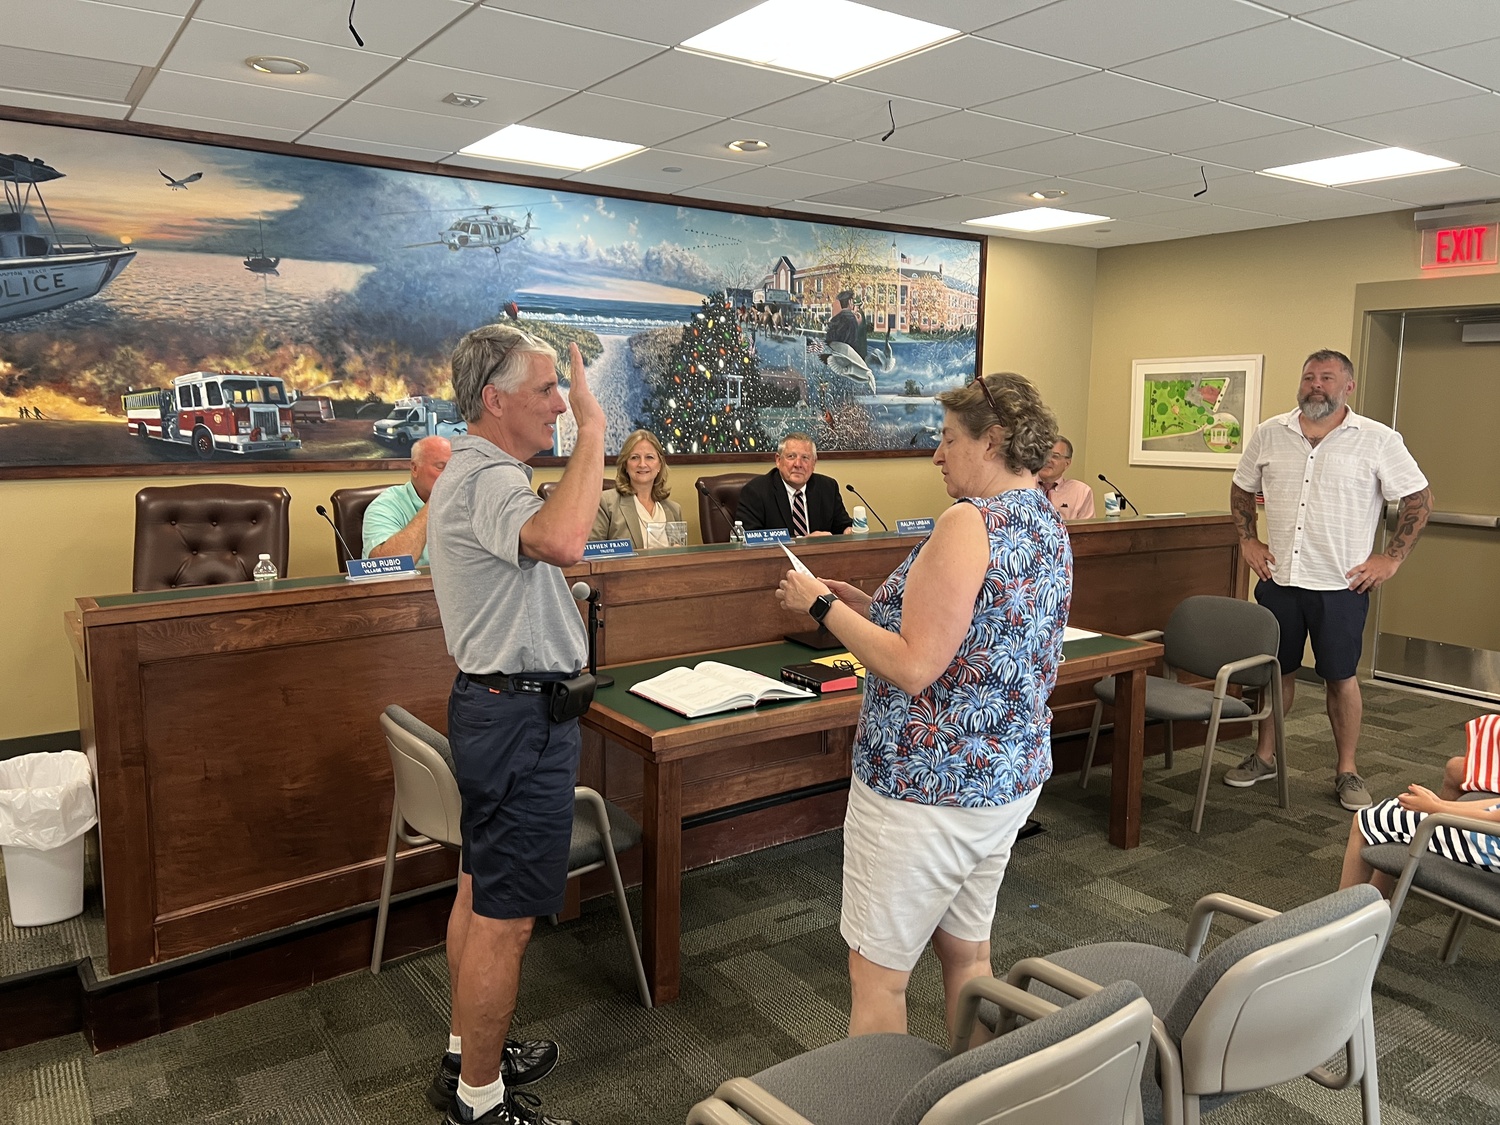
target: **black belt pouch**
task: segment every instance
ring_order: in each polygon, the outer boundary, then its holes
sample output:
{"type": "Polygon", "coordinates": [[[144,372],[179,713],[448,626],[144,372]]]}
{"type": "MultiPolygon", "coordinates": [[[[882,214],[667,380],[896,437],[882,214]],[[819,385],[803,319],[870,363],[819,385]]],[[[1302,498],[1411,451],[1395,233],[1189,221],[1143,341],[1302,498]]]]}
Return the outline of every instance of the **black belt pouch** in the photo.
{"type": "Polygon", "coordinates": [[[592,673],[584,672],[572,678],[546,682],[550,689],[549,716],[552,723],[560,723],[579,718],[589,709],[595,694],[597,679],[592,673]]]}

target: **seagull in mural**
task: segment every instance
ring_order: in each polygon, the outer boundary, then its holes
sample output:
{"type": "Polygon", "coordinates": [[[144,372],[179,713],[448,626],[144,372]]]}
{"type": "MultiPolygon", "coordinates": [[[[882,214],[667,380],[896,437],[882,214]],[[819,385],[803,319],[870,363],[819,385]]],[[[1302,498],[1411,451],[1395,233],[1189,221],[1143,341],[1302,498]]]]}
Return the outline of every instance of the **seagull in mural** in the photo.
{"type": "Polygon", "coordinates": [[[203,176],[202,172],[196,172],[181,179],[176,179],[159,169],[159,173],[167,182],[167,186],[173,190],[185,190],[188,185],[200,180],[203,176]]]}

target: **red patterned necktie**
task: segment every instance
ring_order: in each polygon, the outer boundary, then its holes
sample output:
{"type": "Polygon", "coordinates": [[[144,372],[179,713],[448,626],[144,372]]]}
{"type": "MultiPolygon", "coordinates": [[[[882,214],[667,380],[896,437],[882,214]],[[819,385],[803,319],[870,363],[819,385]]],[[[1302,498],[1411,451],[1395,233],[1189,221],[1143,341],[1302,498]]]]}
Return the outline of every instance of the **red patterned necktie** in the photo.
{"type": "Polygon", "coordinates": [[[793,500],[793,537],[806,537],[809,531],[804,495],[801,489],[794,493],[793,500]]]}

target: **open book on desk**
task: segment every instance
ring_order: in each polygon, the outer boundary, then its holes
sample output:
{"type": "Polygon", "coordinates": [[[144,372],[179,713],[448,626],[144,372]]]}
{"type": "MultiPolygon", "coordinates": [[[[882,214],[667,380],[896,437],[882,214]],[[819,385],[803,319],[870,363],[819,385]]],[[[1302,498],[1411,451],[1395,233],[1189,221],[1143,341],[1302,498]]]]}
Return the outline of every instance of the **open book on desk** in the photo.
{"type": "Polygon", "coordinates": [[[631,686],[631,692],[691,719],[726,711],[753,707],[762,701],[815,698],[814,692],[750,671],[715,661],[703,661],[693,667],[677,667],[631,686]]]}

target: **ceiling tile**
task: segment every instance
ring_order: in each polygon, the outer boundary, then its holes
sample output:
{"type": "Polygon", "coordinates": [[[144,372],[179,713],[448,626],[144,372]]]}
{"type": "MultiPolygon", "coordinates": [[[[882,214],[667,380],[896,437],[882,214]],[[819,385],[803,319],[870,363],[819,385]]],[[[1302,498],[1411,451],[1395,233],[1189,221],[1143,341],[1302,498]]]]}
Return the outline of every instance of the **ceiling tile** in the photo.
{"type": "Polygon", "coordinates": [[[1139,61],[1120,68],[1122,72],[1218,99],[1234,99],[1244,94],[1389,61],[1395,56],[1296,21],[1284,20],[1139,61]]]}
{"type": "Polygon", "coordinates": [[[1054,2],[1054,0],[921,0],[919,7],[908,0],[859,0],[869,6],[967,32],[976,30],[1054,2]]]}
{"type": "Polygon", "coordinates": [[[1187,150],[1183,154],[1218,164],[1256,171],[1266,168],[1368,151],[1380,146],[1370,141],[1317,128],[1305,128],[1263,137],[1187,150]]]}
{"type": "Polygon", "coordinates": [[[1063,0],[985,29],[979,34],[1002,42],[1103,67],[1113,67],[1285,18],[1259,7],[1230,0],[1109,0],[1108,4],[1088,0],[1063,0]]]}
{"type": "Polygon", "coordinates": [[[938,118],[934,118],[900,130],[897,135],[905,149],[957,159],[966,159],[1066,135],[1057,131],[968,111],[960,111],[938,118]]]}
{"type": "Polygon", "coordinates": [[[340,105],[337,99],[270,86],[235,82],[163,71],[157,74],[139,103],[140,108],[176,112],[187,105],[207,116],[227,121],[243,121],[253,125],[307,129],[340,105]]]}
{"type": "Polygon", "coordinates": [[[653,149],[620,159],[594,172],[580,172],[571,177],[597,182],[613,182],[628,179],[651,183],[654,191],[671,192],[725,178],[745,170],[745,164],[734,160],[709,158],[653,149]],[[678,172],[667,172],[666,168],[677,168],[678,172]],[[607,180],[599,180],[600,175],[607,176],[607,180]]]}
{"type": "MultiPolygon", "coordinates": [[[[1125,194],[1117,195],[1107,200],[1107,212],[1113,218],[1135,219],[1151,216],[1158,216],[1180,210],[1185,204],[1185,200],[1142,192],[1125,194]]],[[[1161,219],[1152,219],[1151,221],[1166,223],[1161,219]]]]}
{"type": "Polygon", "coordinates": [[[1471,43],[1480,39],[1500,36],[1500,9],[1490,0],[1422,0],[1418,5],[1406,0],[1354,0],[1321,9],[1306,16],[1309,22],[1406,57],[1471,43]]]}
{"type": "Polygon", "coordinates": [[[407,146],[363,138],[355,138],[320,132],[314,132],[304,135],[298,143],[310,146],[346,151],[361,152],[384,157],[432,163],[440,160],[453,150],[445,148],[436,149],[407,146]]]}
{"type": "Polygon", "coordinates": [[[1298,122],[1260,113],[1234,105],[1222,103],[1209,103],[1187,109],[1093,131],[1093,135],[1139,147],[1174,153],[1298,129],[1298,122]]]}
{"type": "Polygon", "coordinates": [[[1125,122],[1202,104],[1208,99],[1112,72],[1097,72],[1058,84],[974,107],[979,111],[1070,132],[1086,132],[1125,122]]]}
{"type": "Polygon", "coordinates": [[[805,200],[795,200],[787,204],[788,209],[809,212],[824,218],[851,218],[871,220],[877,220],[882,217],[879,210],[839,205],[823,201],[816,202],[805,200]]]}
{"type": "MultiPolygon", "coordinates": [[[[1492,90],[1500,88],[1500,37],[1422,55],[1418,61],[1449,75],[1485,86],[1492,90]]],[[[1500,5],[1491,9],[1500,15],[1500,5]]]]}
{"type": "Polygon", "coordinates": [[[525,119],[525,125],[649,146],[714,124],[719,120],[709,115],[588,93],[578,93],[525,119]]]}
{"type": "Polygon", "coordinates": [[[692,197],[683,199],[684,205],[690,205],[699,200],[724,203],[740,207],[754,208],[767,207],[780,207],[789,202],[788,197],[777,195],[760,195],[724,190],[712,184],[701,188],[691,189],[692,197]]]}
{"type": "Polygon", "coordinates": [[[802,77],[694,54],[686,51],[673,50],[658,54],[647,61],[592,87],[594,92],[641,102],[671,106],[681,105],[690,90],[694,110],[727,118],[824,84],[822,80],[802,77]]]}
{"type": "Polygon", "coordinates": [[[111,5],[181,16],[186,15],[199,0],[110,0],[111,5]]]}
{"type": "Polygon", "coordinates": [[[743,119],[794,129],[809,129],[850,140],[878,138],[891,129],[893,118],[899,131],[917,122],[951,113],[954,107],[904,98],[891,98],[885,94],[837,83],[827,83],[777,102],[741,113],[743,119]]]}
{"type": "Polygon", "coordinates": [[[675,45],[758,5],[763,0],[693,0],[691,4],[675,3],[670,0],[638,0],[624,5],[617,0],[524,0],[484,0],[487,7],[528,14],[593,30],[611,33],[665,45],[675,45]]]}
{"type": "Polygon", "coordinates": [[[118,119],[123,119],[132,107],[124,103],[110,102],[30,91],[14,90],[0,86],[0,105],[118,119]]]}
{"type": "MultiPolygon", "coordinates": [[[[309,3],[305,0],[202,0],[194,12],[194,25],[204,21],[266,32],[295,39],[350,48],[358,47],[348,28],[350,9],[341,3],[309,3]]],[[[389,56],[405,56],[452,21],[464,15],[471,5],[455,0],[360,0],[353,19],[368,51],[389,56]]],[[[279,51],[267,49],[252,53],[271,54],[279,51]]]]}
{"type": "Polygon", "coordinates": [[[1044,175],[1067,176],[1099,168],[1109,167],[1157,157],[1161,153],[1085,136],[1070,135],[1033,144],[1009,149],[977,158],[981,161],[1001,164],[1006,167],[1028,169],[1044,175]]]}
{"type": "Polygon", "coordinates": [[[668,152],[691,154],[710,158],[731,160],[743,167],[759,167],[782,162],[808,153],[836,147],[846,142],[837,138],[785,129],[728,118],[706,128],[665,141],[655,147],[668,152]],[[759,152],[735,153],[726,148],[727,144],[735,139],[756,139],[765,141],[770,147],[759,152]]]}
{"type": "Polygon", "coordinates": [[[125,105],[129,94],[145,69],[134,64],[101,60],[87,60],[72,56],[0,44],[0,74],[6,87],[68,97],[90,102],[125,105]]]}
{"type": "Polygon", "coordinates": [[[1052,232],[1052,237],[1045,240],[1056,244],[1104,248],[1178,239],[1193,236],[1187,232],[1140,222],[1126,222],[1114,221],[1099,228],[1084,227],[1052,232]]]}
{"type": "Polygon", "coordinates": [[[1401,209],[1402,205],[1390,200],[1369,195],[1332,189],[1323,189],[1316,195],[1311,194],[1268,198],[1261,202],[1261,208],[1289,217],[1311,221],[1352,217],[1401,209]]]}
{"type": "Polygon", "coordinates": [[[222,120],[183,113],[144,109],[139,109],[131,114],[131,121],[198,131],[287,142],[295,140],[304,131],[299,128],[283,128],[222,120]]]}
{"type": "Polygon", "coordinates": [[[1500,172],[1500,132],[1485,131],[1475,135],[1445,140],[1427,146],[1432,154],[1455,161],[1467,166],[1493,172],[1500,172]]]}
{"type": "Polygon", "coordinates": [[[494,131],[492,124],[445,116],[359,103],[348,103],[317,123],[316,132],[425,150],[440,150],[439,155],[445,156],[476,142],[494,131]]]}
{"type": "Polygon", "coordinates": [[[1500,175],[1472,168],[1461,168],[1362,186],[1367,190],[1378,190],[1392,198],[1414,206],[1427,207],[1459,202],[1500,199],[1500,175]]]}
{"type": "MultiPolygon", "coordinates": [[[[971,219],[1005,213],[1020,209],[999,204],[992,200],[961,197],[954,197],[923,202],[883,212],[884,217],[914,223],[926,222],[961,223],[971,219]]],[[[980,228],[965,228],[974,233],[983,233],[980,228]]]]}
{"type": "Polygon", "coordinates": [[[62,44],[69,55],[154,67],[183,22],[177,15],[77,0],[5,0],[0,36],[7,45],[56,52],[62,44]]]}
{"type": "Polygon", "coordinates": [[[1263,6],[1295,16],[1335,6],[1346,0],[1258,0],[1263,6]]]}
{"type": "Polygon", "coordinates": [[[1401,60],[1298,83],[1237,98],[1242,105],[1286,116],[1311,124],[1321,124],[1418,105],[1473,96],[1479,92],[1474,86],[1439,74],[1407,61],[1401,60]]]}
{"type": "Polygon", "coordinates": [[[613,165],[590,172],[573,173],[566,177],[568,183],[578,185],[579,190],[619,191],[665,195],[670,194],[671,185],[652,180],[613,173],[613,165]]]}
{"type": "Polygon", "coordinates": [[[565,78],[579,88],[588,87],[660,52],[657,45],[486,8],[476,8],[415,53],[417,60],[546,85],[565,78]]]}
{"type": "Polygon", "coordinates": [[[1179,206],[1176,210],[1156,213],[1151,222],[1197,233],[1219,233],[1237,230],[1254,229],[1271,226],[1285,225],[1286,217],[1241,209],[1188,202],[1179,206]]]}
{"type": "Polygon", "coordinates": [[[1422,150],[1431,143],[1488,131],[1500,133],[1500,94],[1484,93],[1475,96],[1353,118],[1335,123],[1335,128],[1388,145],[1422,150]]]}
{"type": "Polygon", "coordinates": [[[438,114],[465,120],[490,122],[497,126],[513,123],[569,96],[571,91],[557,87],[518,81],[408,60],[399,64],[358,96],[360,102],[438,114]],[[474,94],[487,99],[483,105],[470,110],[443,102],[442,97],[455,92],[474,94]]]}
{"type": "Polygon", "coordinates": [[[940,157],[906,151],[877,143],[853,142],[786,160],[779,165],[799,170],[871,181],[888,180],[892,177],[933,167],[946,162],[940,157]]]}
{"type": "Polygon", "coordinates": [[[848,85],[965,108],[1029,90],[1044,87],[1089,73],[1090,67],[967,36],[846,79],[848,85]]]}
{"type": "Polygon", "coordinates": [[[498,160],[455,153],[439,161],[446,166],[474,169],[488,172],[519,176],[539,177],[554,180],[568,175],[568,170],[506,160],[498,160]]]}
{"type": "Polygon", "coordinates": [[[915,189],[876,183],[861,183],[812,196],[803,197],[806,202],[878,211],[907,206],[933,198],[933,193],[915,189]]]}
{"type": "Polygon", "coordinates": [[[349,97],[391,67],[398,60],[372,52],[311,42],[196,20],[188,25],[161,66],[163,70],[289,91],[341,98],[349,97]],[[308,64],[310,72],[299,75],[266,75],[250,69],[245,60],[253,55],[277,55],[290,57],[308,64]]]}
{"type": "Polygon", "coordinates": [[[1154,191],[1189,184],[1201,186],[1203,162],[1175,156],[1166,156],[1114,167],[1092,170],[1076,178],[1087,182],[1132,191],[1154,191]]]}
{"type": "Polygon", "coordinates": [[[764,196],[778,196],[783,199],[803,199],[859,183],[855,179],[821,175],[780,167],[761,167],[747,170],[715,182],[713,186],[718,190],[764,196]]]}
{"type": "Polygon", "coordinates": [[[890,177],[884,181],[895,185],[933,191],[940,194],[987,195],[1007,189],[1012,185],[1029,182],[1037,178],[1029,172],[961,161],[953,161],[910,174],[890,177]]]}
{"type": "Polygon", "coordinates": [[[1051,206],[1077,210],[1095,210],[1106,206],[1107,202],[1125,193],[1119,189],[1063,177],[1035,177],[1012,186],[968,194],[1018,207],[1051,206]],[[1059,200],[1038,200],[1030,197],[1030,193],[1049,190],[1062,190],[1067,194],[1059,200]]]}

